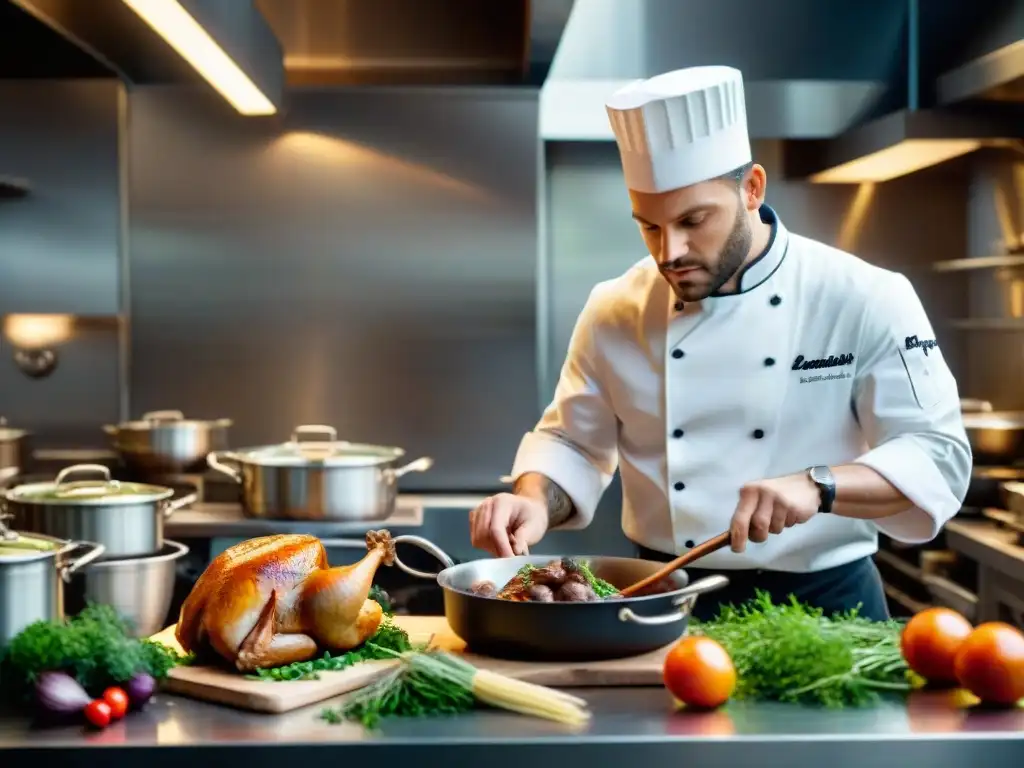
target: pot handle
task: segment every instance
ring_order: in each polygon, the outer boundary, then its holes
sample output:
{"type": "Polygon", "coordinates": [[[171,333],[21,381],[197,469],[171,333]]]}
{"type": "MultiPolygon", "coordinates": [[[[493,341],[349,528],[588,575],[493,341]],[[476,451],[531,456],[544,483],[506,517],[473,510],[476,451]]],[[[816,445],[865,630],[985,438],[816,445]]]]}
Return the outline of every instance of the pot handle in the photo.
{"type": "Polygon", "coordinates": [[[427,471],[433,466],[434,460],[429,457],[421,457],[399,468],[389,469],[385,470],[391,483],[409,472],[423,472],[427,471]]]}
{"type": "Polygon", "coordinates": [[[162,510],[165,519],[169,517],[175,512],[196,502],[198,498],[198,494],[194,493],[190,493],[182,497],[165,502],[162,510]]]}
{"type": "Polygon", "coordinates": [[[327,425],[307,425],[295,426],[291,436],[290,442],[296,444],[300,442],[300,435],[307,435],[314,434],[322,437],[327,436],[327,442],[333,443],[337,441],[337,431],[334,427],[327,425]]]}
{"type": "Polygon", "coordinates": [[[105,551],[105,547],[101,544],[90,542],[80,542],[74,542],[75,549],[88,548],[89,550],[86,554],[61,567],[60,574],[63,581],[69,582],[72,575],[79,570],[103,555],[105,551]]]}
{"type": "Polygon", "coordinates": [[[140,419],[147,422],[152,421],[158,422],[161,421],[179,421],[184,420],[184,416],[183,412],[175,410],[163,410],[144,413],[140,419]]]}
{"type": "Polygon", "coordinates": [[[673,599],[673,604],[679,609],[673,612],[654,616],[640,616],[628,607],[621,608],[618,614],[619,621],[649,626],[665,625],[681,620],[690,615],[698,595],[722,589],[729,584],[728,577],[718,574],[697,581],[683,588],[673,599]]]}
{"type": "Polygon", "coordinates": [[[57,488],[66,482],[68,477],[72,475],[87,472],[94,472],[103,475],[104,483],[116,485],[120,483],[111,479],[111,473],[109,468],[103,465],[97,464],[78,464],[67,467],[59,472],[56,477],[54,485],[57,488]]]}
{"type": "Polygon", "coordinates": [[[224,462],[236,462],[240,461],[236,455],[227,451],[222,452],[212,452],[207,455],[207,463],[209,467],[227,476],[239,484],[243,483],[240,471],[224,462]]]}
{"type": "MultiPolygon", "coordinates": [[[[392,540],[395,545],[406,543],[411,544],[425,551],[434,557],[446,568],[454,567],[455,563],[451,557],[435,544],[424,538],[413,535],[399,535],[392,540]]],[[[366,539],[321,539],[321,543],[326,547],[349,548],[366,548],[367,544],[366,539]]],[[[435,580],[438,574],[414,569],[404,563],[398,556],[396,551],[394,563],[401,570],[410,575],[427,580],[435,580]]]]}

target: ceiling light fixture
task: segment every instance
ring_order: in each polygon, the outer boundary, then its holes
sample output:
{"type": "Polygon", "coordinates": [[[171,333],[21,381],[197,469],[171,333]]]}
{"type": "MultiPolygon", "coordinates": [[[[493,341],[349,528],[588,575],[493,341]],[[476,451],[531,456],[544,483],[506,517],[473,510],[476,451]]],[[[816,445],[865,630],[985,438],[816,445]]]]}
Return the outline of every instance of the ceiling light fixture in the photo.
{"type": "Polygon", "coordinates": [[[976,106],[968,110],[903,110],[854,128],[832,139],[803,142],[788,142],[785,151],[786,176],[821,184],[855,184],[887,181],[947,162],[985,147],[1004,146],[1024,133],[1024,111],[1017,105],[976,106]]]}
{"type": "Polygon", "coordinates": [[[278,109],[238,65],[182,5],[178,0],[122,0],[174,49],[241,114],[250,116],[275,114],[278,109]]]}
{"type": "Polygon", "coordinates": [[[857,183],[886,181],[936,165],[977,150],[982,146],[983,141],[971,139],[907,139],[888,147],[811,175],[808,180],[814,183],[857,183]]]}

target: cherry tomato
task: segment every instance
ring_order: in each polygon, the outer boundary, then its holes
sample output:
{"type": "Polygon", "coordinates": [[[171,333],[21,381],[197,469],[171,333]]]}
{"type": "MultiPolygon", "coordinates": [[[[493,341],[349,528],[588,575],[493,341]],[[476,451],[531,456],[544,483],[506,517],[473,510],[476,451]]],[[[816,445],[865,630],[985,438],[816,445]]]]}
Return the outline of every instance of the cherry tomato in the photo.
{"type": "Polygon", "coordinates": [[[129,707],[129,698],[125,691],[118,687],[110,687],[105,690],[102,697],[103,701],[107,703],[111,711],[111,718],[114,720],[120,720],[125,714],[129,707]]]}
{"type": "Polygon", "coordinates": [[[989,704],[1012,705],[1024,697],[1024,633],[1009,624],[998,622],[988,622],[978,626],[964,642],[956,656],[955,663],[956,676],[961,685],[984,702],[989,704]]]}
{"type": "Polygon", "coordinates": [[[84,714],[89,723],[95,727],[101,729],[106,727],[111,721],[111,708],[103,699],[95,699],[84,707],[84,714]]]}
{"type": "Polygon", "coordinates": [[[663,678],[666,687],[675,698],[687,705],[708,709],[715,708],[726,702],[735,690],[737,675],[733,662],[725,649],[713,639],[701,636],[688,636],[675,645],[668,653],[663,666],[663,678]]]}
{"type": "Polygon", "coordinates": [[[910,669],[930,682],[943,683],[956,683],[954,664],[956,653],[973,629],[971,623],[959,613],[947,608],[931,608],[916,614],[906,625],[901,636],[901,650],[903,657],[910,669]]]}

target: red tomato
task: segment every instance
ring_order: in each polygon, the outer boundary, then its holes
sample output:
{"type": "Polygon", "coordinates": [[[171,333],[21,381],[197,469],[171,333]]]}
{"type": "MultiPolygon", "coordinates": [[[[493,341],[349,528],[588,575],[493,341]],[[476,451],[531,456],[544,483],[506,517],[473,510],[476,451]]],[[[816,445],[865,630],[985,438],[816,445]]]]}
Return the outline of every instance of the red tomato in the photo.
{"type": "Polygon", "coordinates": [[[930,682],[945,683],[956,683],[954,664],[956,653],[972,631],[972,624],[959,613],[947,608],[931,608],[916,614],[906,625],[901,636],[901,650],[903,657],[910,669],[930,682]]]}
{"type": "Polygon", "coordinates": [[[711,638],[700,636],[688,636],[675,645],[668,653],[663,666],[663,678],[666,687],[675,698],[687,705],[709,709],[717,707],[726,702],[735,690],[737,675],[733,662],[725,649],[711,638]]]}
{"type": "Polygon", "coordinates": [[[965,641],[956,655],[955,666],[956,676],[961,685],[984,702],[990,704],[1013,705],[1024,697],[1024,633],[1009,624],[998,622],[988,622],[978,626],[965,641]]]}
{"type": "Polygon", "coordinates": [[[95,699],[84,707],[84,714],[89,723],[97,728],[105,728],[111,722],[111,710],[109,705],[101,699],[95,699]]]}
{"type": "Polygon", "coordinates": [[[104,692],[102,698],[108,705],[111,711],[111,718],[114,720],[120,720],[125,714],[129,707],[129,698],[125,691],[118,687],[109,687],[104,692]]]}

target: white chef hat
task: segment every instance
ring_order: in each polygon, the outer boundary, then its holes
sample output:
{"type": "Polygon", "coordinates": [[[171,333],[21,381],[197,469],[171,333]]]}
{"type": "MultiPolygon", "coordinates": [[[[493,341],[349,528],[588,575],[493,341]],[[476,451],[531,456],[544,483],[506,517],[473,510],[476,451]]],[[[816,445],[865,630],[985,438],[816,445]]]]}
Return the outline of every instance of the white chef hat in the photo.
{"type": "Polygon", "coordinates": [[[638,80],[616,91],[606,102],[606,107],[620,152],[627,188],[643,192],[664,192],[721,176],[750,162],[752,158],[747,126],[742,74],[738,69],[724,66],[701,66],[672,71],[646,80],[638,80]]]}

